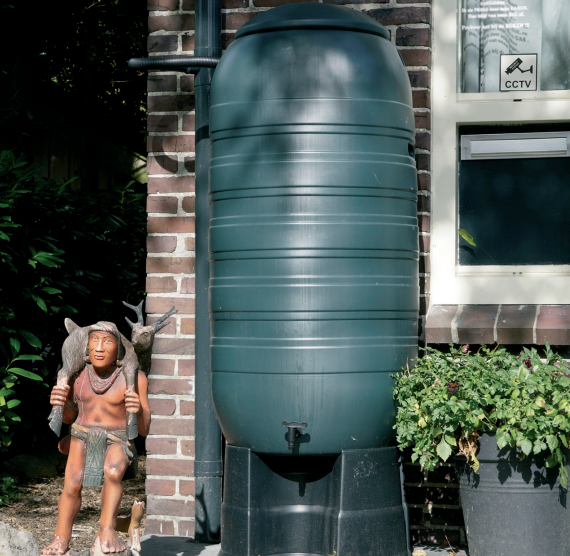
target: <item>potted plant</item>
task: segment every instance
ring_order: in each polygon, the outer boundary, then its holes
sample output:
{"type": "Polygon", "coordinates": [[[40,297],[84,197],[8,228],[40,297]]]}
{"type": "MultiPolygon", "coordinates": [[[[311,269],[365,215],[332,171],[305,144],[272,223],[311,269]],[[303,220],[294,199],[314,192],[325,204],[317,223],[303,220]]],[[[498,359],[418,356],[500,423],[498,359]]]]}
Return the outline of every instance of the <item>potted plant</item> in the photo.
{"type": "Polygon", "coordinates": [[[466,346],[458,348],[451,345],[448,354],[428,347],[412,369],[403,369],[395,378],[394,397],[397,403],[396,431],[399,448],[412,448],[412,461],[418,461],[426,470],[433,470],[438,462],[456,455],[462,504],[471,556],[534,556],[547,546],[559,553],[570,554],[570,504],[566,491],[570,458],[570,368],[547,344],[543,358],[533,349],[523,349],[518,357],[497,346],[493,351],[483,346],[475,354],[466,346]]]}

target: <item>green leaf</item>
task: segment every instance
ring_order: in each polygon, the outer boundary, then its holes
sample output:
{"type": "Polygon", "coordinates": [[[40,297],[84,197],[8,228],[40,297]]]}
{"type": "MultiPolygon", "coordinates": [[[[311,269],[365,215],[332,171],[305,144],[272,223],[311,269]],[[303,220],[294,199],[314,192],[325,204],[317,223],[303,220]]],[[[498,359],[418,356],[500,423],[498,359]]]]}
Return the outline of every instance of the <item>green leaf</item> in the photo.
{"type": "Polygon", "coordinates": [[[2,397],[10,395],[14,393],[14,391],[10,389],[4,389],[0,390],[0,397],[2,397]]]}
{"type": "Polygon", "coordinates": [[[18,375],[35,380],[40,381],[44,380],[40,376],[32,372],[19,368],[9,368],[7,372],[18,375]]]}
{"type": "Polygon", "coordinates": [[[32,298],[36,301],[37,305],[45,312],[47,312],[47,306],[44,300],[35,294],[32,294],[32,298]]]}
{"type": "Polygon", "coordinates": [[[463,229],[458,229],[458,232],[461,237],[468,243],[474,247],[476,247],[476,244],[473,237],[465,230],[463,229]]]}
{"type": "Polygon", "coordinates": [[[50,294],[56,294],[61,293],[61,290],[55,288],[49,287],[43,287],[42,290],[47,293],[50,294]]]}
{"type": "Polygon", "coordinates": [[[14,359],[14,361],[23,360],[39,361],[43,361],[42,357],[41,357],[37,355],[30,355],[24,354],[26,355],[21,355],[14,359]]]}
{"type": "Polygon", "coordinates": [[[32,346],[37,348],[41,348],[42,344],[40,340],[33,334],[25,330],[19,329],[18,331],[23,338],[32,346]]]}
{"type": "Polygon", "coordinates": [[[20,347],[20,342],[17,338],[11,337],[10,339],[10,343],[13,355],[14,356],[15,356],[19,353],[20,347]]]}
{"type": "Polygon", "coordinates": [[[437,453],[440,458],[444,461],[448,461],[447,460],[452,453],[452,450],[448,443],[444,440],[446,439],[442,437],[441,441],[440,442],[437,446],[437,453]]]}
{"type": "Polygon", "coordinates": [[[14,400],[9,400],[7,403],[7,408],[10,409],[15,407],[21,404],[21,402],[22,401],[13,399],[14,400]]]}
{"type": "Polygon", "coordinates": [[[446,442],[452,446],[457,446],[457,443],[455,437],[452,435],[445,435],[445,438],[446,442]]]}
{"type": "Polygon", "coordinates": [[[521,442],[520,447],[521,449],[525,455],[530,455],[530,454],[532,450],[532,443],[527,439],[525,439],[521,442]]]}

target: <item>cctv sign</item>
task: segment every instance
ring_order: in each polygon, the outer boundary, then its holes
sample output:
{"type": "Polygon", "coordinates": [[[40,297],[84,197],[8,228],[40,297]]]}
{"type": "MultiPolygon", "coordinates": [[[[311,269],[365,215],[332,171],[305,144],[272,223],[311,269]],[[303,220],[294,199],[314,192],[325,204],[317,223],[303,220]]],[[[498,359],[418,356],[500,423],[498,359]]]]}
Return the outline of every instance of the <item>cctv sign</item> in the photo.
{"type": "Polygon", "coordinates": [[[500,91],[504,92],[533,91],[537,91],[537,54],[512,54],[506,55],[502,54],[500,57],[500,91]]]}

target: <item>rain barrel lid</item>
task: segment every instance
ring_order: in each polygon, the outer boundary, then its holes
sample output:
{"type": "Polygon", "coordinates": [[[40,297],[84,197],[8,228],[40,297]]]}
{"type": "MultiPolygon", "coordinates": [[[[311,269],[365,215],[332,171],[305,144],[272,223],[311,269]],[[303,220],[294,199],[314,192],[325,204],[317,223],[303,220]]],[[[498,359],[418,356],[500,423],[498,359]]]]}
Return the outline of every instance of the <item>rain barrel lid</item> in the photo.
{"type": "Polygon", "coordinates": [[[236,33],[236,38],[257,33],[279,30],[302,29],[323,29],[348,30],[375,34],[390,40],[390,34],[387,29],[371,17],[357,11],[343,7],[321,3],[312,3],[308,2],[284,5],[264,12],[242,26],[236,33]]]}

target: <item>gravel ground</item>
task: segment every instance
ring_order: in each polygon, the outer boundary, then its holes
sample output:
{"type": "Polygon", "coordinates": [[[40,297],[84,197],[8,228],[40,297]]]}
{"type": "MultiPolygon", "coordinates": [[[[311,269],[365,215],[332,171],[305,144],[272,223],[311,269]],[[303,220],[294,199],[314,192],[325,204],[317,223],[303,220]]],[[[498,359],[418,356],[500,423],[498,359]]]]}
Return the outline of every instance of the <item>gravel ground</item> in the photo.
{"type": "MultiPolygon", "coordinates": [[[[14,528],[31,531],[39,545],[40,550],[52,541],[57,519],[57,506],[60,494],[62,490],[64,480],[63,474],[57,478],[32,481],[28,483],[21,483],[21,496],[7,505],[0,507],[0,520],[14,528]]],[[[82,505],[74,524],[70,548],[76,551],[84,550],[91,547],[98,530],[98,523],[100,512],[100,495],[101,487],[95,488],[84,488],[82,495],[82,505]]],[[[139,454],[138,459],[139,470],[137,478],[123,482],[124,494],[119,513],[119,517],[129,515],[134,499],[146,502],[145,488],[146,470],[146,456],[139,454]]],[[[145,517],[141,524],[141,536],[144,535],[145,523],[145,517]]],[[[128,542],[128,534],[119,533],[124,540],[128,542]]]]}

